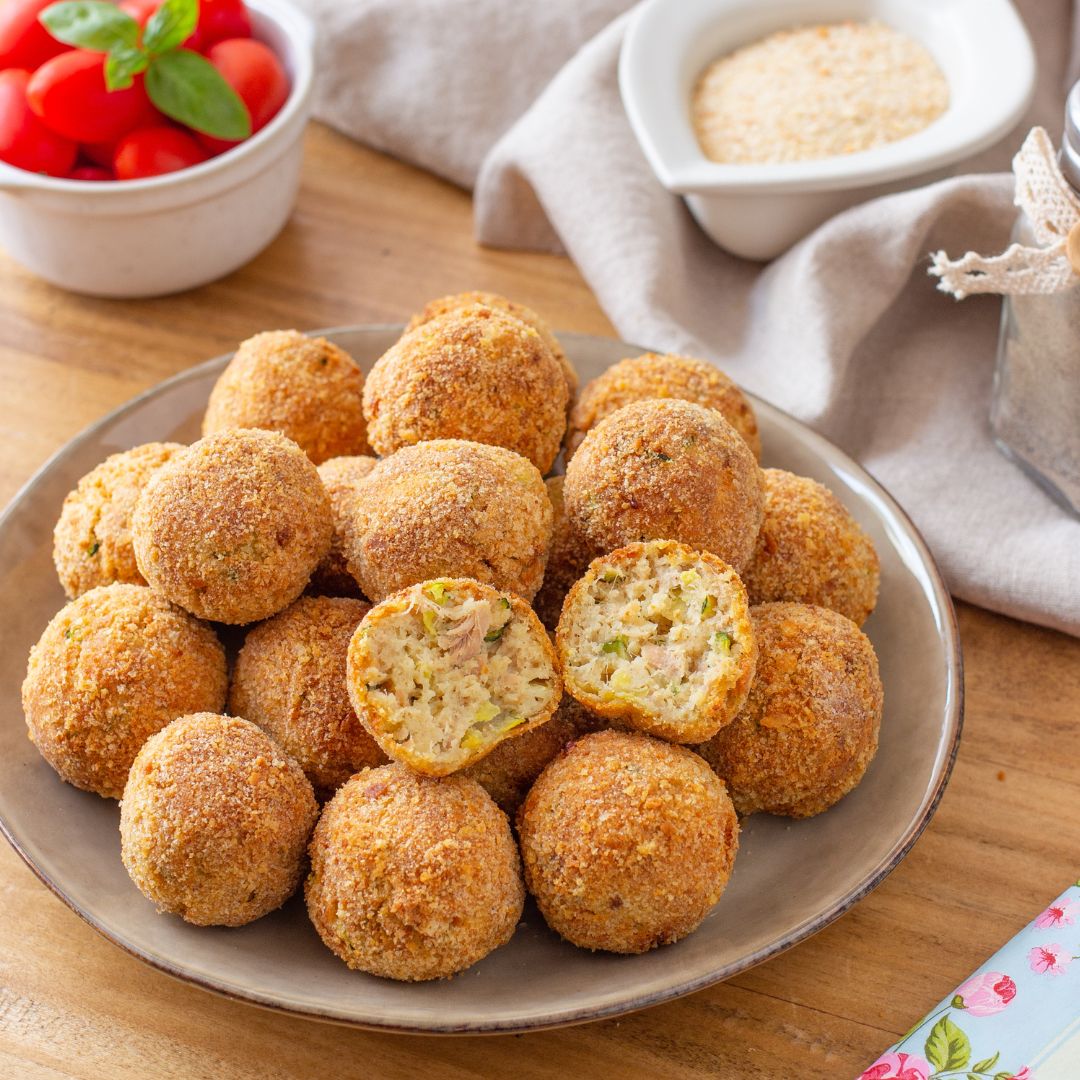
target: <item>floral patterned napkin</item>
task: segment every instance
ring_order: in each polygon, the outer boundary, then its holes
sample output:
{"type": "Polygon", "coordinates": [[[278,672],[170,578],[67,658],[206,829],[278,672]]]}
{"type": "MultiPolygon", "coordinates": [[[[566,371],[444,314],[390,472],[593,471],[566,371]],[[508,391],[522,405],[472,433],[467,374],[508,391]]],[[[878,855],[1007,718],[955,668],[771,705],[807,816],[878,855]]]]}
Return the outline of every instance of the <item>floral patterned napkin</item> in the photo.
{"type": "Polygon", "coordinates": [[[1080,963],[1070,972],[1070,965],[1080,957],[1080,885],[1077,881],[995,955],[860,1075],[859,1080],[1080,1080],[1080,963]]]}

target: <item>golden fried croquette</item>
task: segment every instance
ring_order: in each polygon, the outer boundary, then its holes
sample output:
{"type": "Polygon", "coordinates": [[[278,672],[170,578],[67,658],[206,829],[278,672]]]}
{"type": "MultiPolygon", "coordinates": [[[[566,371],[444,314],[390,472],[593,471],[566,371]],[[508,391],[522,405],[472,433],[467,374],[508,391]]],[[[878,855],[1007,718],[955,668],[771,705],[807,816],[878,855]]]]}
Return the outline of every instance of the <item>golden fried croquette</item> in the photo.
{"type": "Polygon", "coordinates": [[[262,332],[242,342],[212,390],[203,423],[204,436],[235,428],[256,428],[279,432],[295,442],[316,465],[336,456],[369,454],[362,407],[363,373],[348,354],[324,338],[310,338],[294,330],[262,332]]]}
{"type": "Polygon", "coordinates": [[[30,737],[48,763],[69,783],[108,798],[120,799],[133,760],[146,739],[183,714],[200,710],[219,710],[224,703],[227,686],[225,654],[212,629],[143,586],[118,583],[89,590],[63,608],[51,621],[30,654],[27,674],[22,687],[22,701],[30,737]]]}
{"type": "Polygon", "coordinates": [[[507,448],[529,459],[543,474],[550,469],[558,453],[565,426],[568,395],[565,373],[538,332],[517,318],[490,308],[479,307],[437,317],[406,333],[373,367],[364,386],[364,408],[370,443],[380,455],[388,455],[402,447],[433,439],[463,439],[507,448]]]}
{"type": "Polygon", "coordinates": [[[237,625],[257,621],[280,611],[300,595],[317,565],[329,550],[332,536],[331,505],[315,467],[295,443],[276,433],[241,428],[207,436],[179,454],[154,474],[140,497],[133,519],[132,533],[138,568],[153,589],[201,618],[237,625]]]}
{"type": "Polygon", "coordinates": [[[371,605],[357,599],[303,596],[283,611],[250,630],[236,660],[229,695],[229,712],[259,725],[301,766],[320,799],[326,799],[358,769],[384,763],[387,759],[357,717],[350,702],[346,682],[346,659],[350,639],[371,605]]]}
{"type": "Polygon", "coordinates": [[[698,749],[727,785],[740,815],[760,811],[798,818],[813,816],[831,807],[858,784],[876,752],[884,697],[873,645],[850,619],[828,609],[793,603],[772,603],[753,607],[751,614],[759,646],[758,671],[746,705],[736,720],[698,749]]]}
{"type": "Polygon", "coordinates": [[[757,653],[744,586],[731,568],[716,557],[671,541],[654,541],[624,547],[595,560],[567,596],[556,634],[559,658],[567,691],[591,711],[634,729],[680,743],[699,743],[733,720],[745,702],[754,674],[757,653]]]}
{"type": "Polygon", "coordinates": [[[592,558],[600,552],[593,551],[566,514],[563,494],[564,476],[549,477],[545,482],[553,510],[552,540],[548,553],[542,584],[534,599],[533,607],[548,630],[554,630],[557,625],[565,598],[571,587],[585,572],[592,558]]]}
{"type": "Polygon", "coordinates": [[[333,524],[333,537],[330,550],[313,573],[309,586],[310,591],[323,595],[357,597],[362,595],[357,581],[348,571],[343,539],[352,524],[354,506],[353,501],[357,485],[377,464],[378,459],[370,456],[334,457],[317,467],[330,501],[333,524]]]}
{"type": "Polygon", "coordinates": [[[753,604],[785,600],[826,607],[843,614],[861,626],[875,608],[880,579],[880,563],[871,540],[832,492],[819,482],[778,469],[764,469],[764,517],[752,558],[741,574],[753,604]]]}
{"type": "Polygon", "coordinates": [[[413,330],[437,317],[450,313],[456,313],[479,306],[506,312],[535,329],[561,366],[567,382],[568,394],[568,407],[572,405],[579,387],[579,378],[561,345],[547,322],[533,309],[495,293],[479,291],[469,291],[442,297],[428,303],[423,310],[412,317],[406,327],[406,332],[413,330]]]}
{"type": "Polygon", "coordinates": [[[349,694],[355,711],[386,755],[432,777],[445,775],[478,760],[505,739],[521,736],[551,718],[563,693],[554,648],[534,612],[521,599],[470,579],[438,579],[407,588],[379,603],[364,617],[349,646],[347,672],[349,694]]]}
{"type": "Polygon", "coordinates": [[[641,356],[620,360],[586,385],[572,411],[566,439],[567,458],[571,457],[589,430],[605,417],[632,402],[662,398],[686,400],[718,411],[745,440],[757,460],[761,457],[761,446],[756,417],[746,396],[729,377],[713,365],[701,360],[670,354],[647,353],[641,356]]]}
{"type": "Polygon", "coordinates": [[[521,916],[524,896],[519,856],[505,816],[476,781],[460,776],[435,779],[419,776],[398,763],[363,771],[345,784],[325,808],[310,845],[311,870],[305,888],[309,917],[325,944],[351,968],[395,980],[418,981],[447,977],[473,965],[510,939],[521,916]]]}
{"type": "Polygon", "coordinates": [[[622,953],[638,953],[676,941],[692,932],[716,903],[727,885],[738,845],[739,829],[735,811],[724,787],[701,758],[690,750],[634,733],[605,731],[579,738],[545,768],[518,813],[518,829],[527,885],[549,926],[576,946],[622,953]]]}
{"type": "Polygon", "coordinates": [[[540,473],[525,458],[502,448],[455,440],[438,440],[404,448],[381,462],[357,485],[351,525],[341,538],[348,566],[367,597],[376,602],[409,585],[443,576],[471,577],[531,600],[540,586],[551,538],[552,508],[540,473]]]}
{"type": "Polygon", "coordinates": [[[576,528],[597,550],[608,551],[633,541],[669,538],[714,554],[740,571],[751,556],[762,516],[762,485],[760,469],[745,441],[717,411],[673,398],[635,402],[605,418],[588,433],[568,465],[564,487],[565,510],[576,528]]]}
{"type": "Polygon", "coordinates": [[[131,539],[131,518],[139,495],[152,474],[185,447],[177,443],[149,443],[112,455],[81,479],[76,488],[65,497],[61,514],[54,531],[53,557],[61,584],[69,598],[74,598],[93,588],[115,582],[142,585],[147,584],[137,567],[131,539]]]}
{"type": "Polygon", "coordinates": [[[195,925],[244,926],[281,906],[294,892],[301,879],[305,849],[319,812],[312,790],[300,767],[265,733],[247,720],[205,712],[181,717],[147,741],[134,761],[121,804],[121,855],[134,885],[163,912],[172,913],[195,925]]]}

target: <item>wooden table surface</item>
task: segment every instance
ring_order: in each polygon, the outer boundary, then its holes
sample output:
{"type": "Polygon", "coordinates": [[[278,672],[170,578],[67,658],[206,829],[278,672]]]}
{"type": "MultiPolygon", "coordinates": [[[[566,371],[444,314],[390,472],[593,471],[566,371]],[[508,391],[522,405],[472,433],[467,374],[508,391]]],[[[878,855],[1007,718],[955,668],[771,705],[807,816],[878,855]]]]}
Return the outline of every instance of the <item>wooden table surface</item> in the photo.
{"type": "MultiPolygon", "coordinates": [[[[937,815],[906,860],[876,892],[831,927],[789,953],[708,991],[618,1020],[526,1036],[440,1039],[373,1034],[296,1019],[216,998],[160,975],[102,939],[44,888],[7,845],[0,845],[0,1072],[1,1080],[92,1080],[347,1078],[581,1077],[770,1079],[851,1078],[1080,873],[1080,642],[962,605],[959,612],[966,664],[967,712],[958,763],[937,815]]],[[[0,255],[0,437],[0,502],[6,502],[54,450],[88,424],[143,389],[264,329],[400,321],[431,297],[471,288],[499,291],[541,310],[556,327],[605,334],[612,330],[573,266],[561,257],[486,251],[472,241],[469,200],[460,191],[316,127],[311,130],[299,207],[282,235],[260,258],[227,280],[178,297],[140,302],[91,301],[53,289],[0,255]]]]}

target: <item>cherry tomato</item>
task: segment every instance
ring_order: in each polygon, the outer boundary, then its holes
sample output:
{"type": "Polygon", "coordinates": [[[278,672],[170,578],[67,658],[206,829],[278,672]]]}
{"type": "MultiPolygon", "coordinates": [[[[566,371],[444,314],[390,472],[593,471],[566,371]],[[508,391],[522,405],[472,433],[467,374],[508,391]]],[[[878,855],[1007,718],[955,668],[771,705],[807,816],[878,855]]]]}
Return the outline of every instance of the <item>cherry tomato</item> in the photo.
{"type": "Polygon", "coordinates": [[[81,143],[79,148],[81,156],[87,159],[91,163],[112,171],[116,148],[116,142],[105,142],[103,143],[81,143]]]}
{"type": "Polygon", "coordinates": [[[205,50],[227,39],[250,38],[253,30],[249,14],[242,0],[201,0],[198,31],[202,41],[201,49],[205,50]]]}
{"type": "Polygon", "coordinates": [[[26,90],[31,74],[26,70],[9,69],[0,73],[0,159],[19,168],[53,176],[64,176],[71,168],[76,158],[76,144],[52,132],[30,111],[26,98],[26,90]]]}
{"type": "Polygon", "coordinates": [[[85,143],[114,142],[131,130],[154,123],[160,116],[149,101],[140,75],[129,89],[108,92],[104,79],[104,55],[83,50],[74,50],[50,59],[32,75],[27,92],[30,108],[55,132],[68,138],[85,143]]]}
{"type": "MultiPolygon", "coordinates": [[[[141,28],[145,28],[147,22],[160,6],[163,0],[122,0],[118,7],[137,21],[141,28]]],[[[195,31],[182,43],[182,47],[200,51],[203,47],[203,38],[198,26],[195,31]]]]}
{"type": "Polygon", "coordinates": [[[156,176],[194,166],[206,160],[207,154],[192,136],[174,127],[166,126],[155,126],[134,131],[123,138],[118,145],[114,161],[117,180],[130,180],[156,176]]]}
{"type": "Polygon", "coordinates": [[[68,46],[54,39],[37,17],[54,0],[5,0],[0,5],[0,68],[22,68],[32,71],[52,57],[69,50],[68,46]]]}
{"type": "MultiPolygon", "coordinates": [[[[257,132],[275,116],[289,96],[290,86],[288,78],[281,63],[269,47],[254,39],[232,39],[220,42],[209,49],[206,55],[240,97],[250,113],[253,133],[257,132]]],[[[214,153],[219,153],[232,147],[238,143],[197,134],[202,144],[214,153]]]]}
{"type": "Polygon", "coordinates": [[[112,170],[96,165],[78,165],[68,173],[68,179],[84,181],[105,182],[115,181],[116,177],[112,170]]]}

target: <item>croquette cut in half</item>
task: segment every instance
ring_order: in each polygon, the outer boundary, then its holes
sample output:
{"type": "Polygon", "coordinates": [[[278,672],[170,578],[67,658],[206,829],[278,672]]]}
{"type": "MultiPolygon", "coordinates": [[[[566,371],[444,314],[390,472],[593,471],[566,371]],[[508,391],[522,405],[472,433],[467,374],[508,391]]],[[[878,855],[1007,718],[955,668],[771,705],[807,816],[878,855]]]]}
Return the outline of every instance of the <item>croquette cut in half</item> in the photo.
{"type": "Polygon", "coordinates": [[[701,360],[670,354],[647,353],[641,356],[620,360],[586,385],[572,411],[566,439],[567,459],[572,456],[588,431],[608,415],[633,402],[652,399],[671,398],[692,402],[718,411],[744,439],[757,460],[761,455],[761,445],[756,416],[748,400],[741,390],[728,376],[713,365],[701,360]]]}
{"type": "Polygon", "coordinates": [[[790,603],[773,603],[756,606],[750,612],[760,648],[757,675],[745,706],[735,721],[697,749],[727,784],[737,810],[744,815],[759,811],[797,818],[811,817],[830,808],[858,784],[876,753],[883,703],[883,691],[873,646],[856,625],[841,614],[819,607],[790,603]]]}
{"type": "Polygon", "coordinates": [[[171,913],[199,926],[243,926],[280,907],[295,891],[302,877],[304,853],[319,812],[311,788],[300,767],[265,733],[247,720],[208,713],[180,717],[145,743],[134,763],[121,802],[120,832],[122,861],[136,887],[163,913],[171,913]]]}
{"type": "Polygon", "coordinates": [[[333,523],[333,535],[330,550],[317,567],[309,584],[309,591],[325,595],[359,598],[361,594],[358,583],[348,570],[344,539],[351,527],[354,514],[354,500],[359,482],[371,472],[378,460],[370,455],[335,457],[318,466],[318,472],[329,498],[333,523]]]}
{"type": "Polygon", "coordinates": [[[673,398],[635,402],[608,416],[588,432],[567,467],[564,491],[566,510],[575,527],[597,551],[608,551],[635,541],[669,538],[712,553],[739,570],[750,560],[762,518],[762,472],[746,442],[717,411],[673,398]]]}
{"type": "Polygon", "coordinates": [[[68,784],[117,800],[122,794],[131,764],[145,741],[179,716],[196,710],[219,710],[224,704],[227,686],[225,653],[212,629],[143,586],[116,583],[87,591],[56,614],[31,652],[22,690],[22,702],[31,740],[47,761],[68,784]]]}
{"type": "Polygon", "coordinates": [[[367,597],[376,602],[407,586],[439,577],[470,577],[500,589],[510,590],[530,602],[542,582],[551,536],[553,511],[541,475],[529,461],[503,448],[458,440],[437,440],[403,448],[380,462],[357,484],[351,522],[341,538],[349,569],[367,597]]]}
{"type": "Polygon", "coordinates": [[[358,769],[385,763],[387,759],[357,717],[350,702],[346,682],[346,658],[351,637],[371,605],[357,599],[303,596],[283,611],[250,630],[237,657],[229,693],[229,712],[258,724],[299,764],[321,799],[327,798],[358,769]]]}
{"type": "Polygon", "coordinates": [[[735,718],[745,700],[754,676],[757,652],[744,586],[731,568],[716,557],[671,541],[652,541],[645,544],[632,544],[596,559],[568,595],[556,634],[559,658],[567,691],[589,710],[625,726],[680,743],[701,743],[735,718]]]}
{"type": "Polygon", "coordinates": [[[230,624],[244,624],[270,617],[298,597],[332,542],[332,521],[329,500],[315,466],[295,443],[276,433],[241,428],[207,436],[180,453],[154,474],[140,498],[133,518],[132,532],[138,568],[152,588],[198,617],[230,624]]]}
{"type": "Polygon", "coordinates": [[[343,786],[325,808],[310,844],[310,870],[305,889],[309,917],[326,946],[351,968],[394,980],[419,981],[448,977],[475,964],[511,938],[522,913],[524,897],[519,856],[506,818],[478,783],[460,775],[436,779],[416,775],[398,763],[360,772],[343,786]]]}
{"type": "Polygon", "coordinates": [[[527,886],[549,926],[578,947],[622,953],[639,953],[681,939],[694,930],[720,898],[728,883],[738,846],[739,826],[734,808],[724,786],[699,756],[687,749],[634,733],[606,731],[588,735],[570,745],[540,775],[518,813],[518,830],[527,886]]]}
{"type": "Polygon", "coordinates": [[[150,477],[184,447],[177,443],[148,443],[110,456],[80,480],[76,488],[66,496],[54,533],[53,557],[60,581],[68,597],[72,599],[95,587],[118,583],[142,585],[147,584],[137,566],[131,538],[131,520],[138,498],[150,477]]]}
{"type": "Polygon", "coordinates": [[[753,604],[786,601],[826,607],[843,614],[861,627],[876,606],[880,577],[880,564],[873,543],[836,496],[819,482],[775,468],[763,470],[764,490],[764,517],[752,558],[741,574],[753,604]]]}
{"type": "Polygon", "coordinates": [[[369,454],[362,404],[363,374],[348,353],[323,338],[311,338],[294,330],[261,332],[241,343],[212,390],[203,423],[202,435],[238,428],[255,428],[279,432],[294,441],[316,465],[336,456],[369,454]]]}
{"type": "Polygon", "coordinates": [[[438,579],[405,589],[374,606],[357,628],[349,648],[347,672],[350,698],[358,716],[388,756],[432,777],[449,774],[483,757],[505,739],[523,735],[551,718],[563,692],[554,650],[535,613],[517,597],[469,579],[438,579]]]}
{"type": "Polygon", "coordinates": [[[552,537],[541,586],[534,599],[533,606],[544,625],[552,632],[556,628],[565,598],[573,584],[584,574],[593,557],[601,553],[593,550],[566,514],[563,493],[565,477],[560,475],[546,479],[545,483],[553,512],[552,537]]]}
{"type": "Polygon", "coordinates": [[[567,384],[569,409],[578,393],[579,381],[577,373],[546,320],[530,307],[494,293],[479,291],[467,291],[462,293],[445,296],[429,302],[422,310],[411,318],[406,328],[407,333],[437,317],[478,307],[484,307],[508,313],[536,330],[562,368],[567,384]]]}
{"type": "Polygon", "coordinates": [[[379,455],[388,455],[404,446],[435,439],[463,439],[507,448],[530,460],[543,475],[549,471],[558,453],[565,428],[568,393],[565,373],[536,329],[509,314],[482,306],[438,316],[408,332],[375,363],[364,386],[364,409],[371,444],[379,455]]]}

